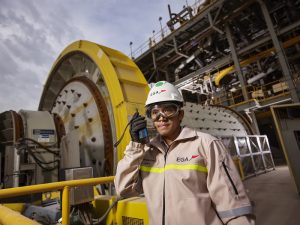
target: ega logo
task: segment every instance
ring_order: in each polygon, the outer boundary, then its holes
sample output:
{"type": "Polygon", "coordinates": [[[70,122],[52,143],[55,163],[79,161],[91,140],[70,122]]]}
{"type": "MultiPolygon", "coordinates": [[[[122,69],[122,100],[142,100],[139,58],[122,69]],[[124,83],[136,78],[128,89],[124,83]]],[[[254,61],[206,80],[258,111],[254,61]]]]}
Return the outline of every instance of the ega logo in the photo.
{"type": "Polygon", "coordinates": [[[157,91],[150,93],[150,96],[157,95],[155,94],[160,94],[166,91],[167,90],[159,90],[161,91],[157,91]]]}
{"type": "Polygon", "coordinates": [[[193,155],[189,158],[190,157],[177,157],[176,161],[179,162],[184,162],[189,161],[196,158],[200,156],[201,155],[193,155]]]}

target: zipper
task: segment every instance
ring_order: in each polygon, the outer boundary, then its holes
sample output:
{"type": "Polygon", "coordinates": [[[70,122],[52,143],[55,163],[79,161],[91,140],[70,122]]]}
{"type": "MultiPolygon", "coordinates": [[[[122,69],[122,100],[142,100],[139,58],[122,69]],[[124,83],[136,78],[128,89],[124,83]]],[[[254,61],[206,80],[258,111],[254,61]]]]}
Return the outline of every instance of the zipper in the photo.
{"type": "MultiPolygon", "coordinates": [[[[163,210],[162,221],[162,225],[165,225],[165,173],[164,171],[164,176],[163,191],[163,210]]],[[[170,148],[170,147],[169,145],[165,152],[164,157],[164,168],[166,164],[166,160],[168,152],[170,148]]]]}
{"type": "Polygon", "coordinates": [[[224,161],[222,161],[222,165],[230,182],[233,188],[236,195],[238,195],[239,194],[237,189],[236,186],[235,186],[233,181],[231,177],[225,164],[224,161]]]}

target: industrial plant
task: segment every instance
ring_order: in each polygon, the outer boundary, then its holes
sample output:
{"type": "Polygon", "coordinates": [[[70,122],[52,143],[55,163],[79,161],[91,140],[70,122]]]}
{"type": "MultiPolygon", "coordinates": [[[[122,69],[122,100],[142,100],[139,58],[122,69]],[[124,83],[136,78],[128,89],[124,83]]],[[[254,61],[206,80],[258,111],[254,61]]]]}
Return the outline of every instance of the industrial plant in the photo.
{"type": "MultiPolygon", "coordinates": [[[[150,89],[157,81],[168,81],[177,87],[184,99],[184,117],[182,124],[212,135],[222,140],[233,160],[246,189],[257,190],[258,185],[264,185],[264,176],[269,176],[274,180],[278,179],[273,174],[286,167],[294,204],[299,207],[300,177],[300,0],[206,0],[184,5],[180,12],[172,12],[172,5],[166,5],[169,15],[169,20],[140,45],[135,47],[130,42],[130,55],[97,43],[81,40],[72,43],[64,49],[53,64],[43,89],[37,111],[21,110],[17,112],[9,109],[0,113],[0,224],[64,224],[148,225],[147,205],[143,196],[119,200],[116,196],[113,182],[117,164],[124,156],[124,151],[131,139],[127,127],[136,111],[145,116],[145,102],[150,89]],[[259,184],[250,184],[256,179],[261,179],[259,184]]],[[[260,198],[252,203],[257,214],[257,225],[295,225],[299,223],[295,216],[283,215],[284,220],[276,222],[268,217],[267,209],[279,213],[279,205],[262,205],[264,201],[260,198]]],[[[147,127],[150,138],[157,135],[151,120],[147,118],[147,127]]],[[[291,213],[300,210],[291,206],[291,213]]]]}

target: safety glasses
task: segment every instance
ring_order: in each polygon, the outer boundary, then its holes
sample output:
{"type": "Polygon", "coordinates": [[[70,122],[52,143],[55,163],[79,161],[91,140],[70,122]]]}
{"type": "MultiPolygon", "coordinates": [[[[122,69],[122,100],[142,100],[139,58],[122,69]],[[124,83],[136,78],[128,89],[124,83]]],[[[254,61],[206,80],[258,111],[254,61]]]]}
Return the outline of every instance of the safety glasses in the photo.
{"type": "Polygon", "coordinates": [[[167,103],[163,104],[155,105],[147,109],[147,117],[153,120],[153,121],[157,121],[160,117],[161,116],[168,119],[178,115],[180,108],[177,104],[171,103],[167,103]]]}

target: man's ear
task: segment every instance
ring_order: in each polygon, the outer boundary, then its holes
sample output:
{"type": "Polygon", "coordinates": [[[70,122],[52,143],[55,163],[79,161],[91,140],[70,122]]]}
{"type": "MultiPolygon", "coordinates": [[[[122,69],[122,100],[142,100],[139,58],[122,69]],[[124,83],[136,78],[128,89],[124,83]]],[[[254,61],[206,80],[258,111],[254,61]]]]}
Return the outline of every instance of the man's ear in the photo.
{"type": "Polygon", "coordinates": [[[181,122],[184,116],[184,110],[181,109],[179,112],[179,116],[180,122],[181,122]]]}

